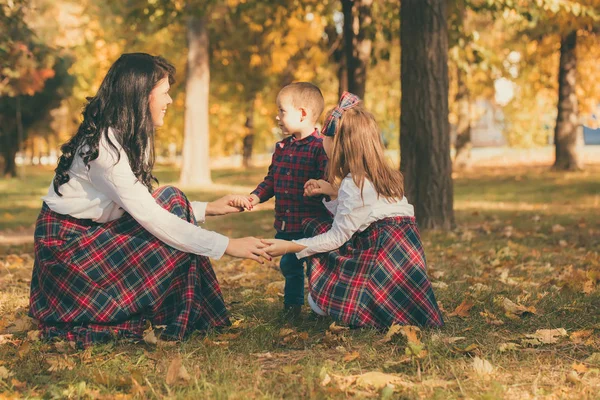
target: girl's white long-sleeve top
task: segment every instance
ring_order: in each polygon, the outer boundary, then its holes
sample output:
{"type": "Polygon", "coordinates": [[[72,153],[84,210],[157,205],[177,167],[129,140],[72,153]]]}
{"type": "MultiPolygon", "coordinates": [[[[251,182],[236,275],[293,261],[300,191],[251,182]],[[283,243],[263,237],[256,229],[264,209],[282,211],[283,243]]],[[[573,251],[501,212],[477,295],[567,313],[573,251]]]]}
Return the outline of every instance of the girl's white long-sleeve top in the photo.
{"type": "MultiPolygon", "coordinates": [[[[176,216],[160,206],[141,182],[133,174],[126,154],[115,138],[113,130],[109,129],[110,141],[117,146],[118,151],[111,147],[103,134],[99,143],[99,153],[98,158],[90,162],[88,169],[79,154],[75,156],[69,171],[70,180],[58,188],[62,196],[57,195],[51,183],[47,195],[41,199],[55,212],[81,219],[90,219],[100,224],[117,219],[127,212],[150,233],[165,243],[181,251],[202,255],[217,259],[223,255],[229,243],[229,239],[221,234],[203,229],[176,216]]],[[[191,202],[194,214],[198,222],[205,222],[206,202],[191,202]]]]}
{"type": "Polygon", "coordinates": [[[337,199],[329,202],[323,200],[324,204],[334,216],[333,224],[330,230],[325,233],[309,238],[294,240],[293,242],[307,247],[296,254],[299,259],[311,255],[330,251],[338,248],[351,238],[354,233],[364,231],[371,223],[384,218],[398,216],[414,216],[414,209],[404,196],[401,200],[390,201],[378,195],[373,185],[369,180],[365,179],[362,195],[360,189],[354,182],[350,174],[340,183],[337,199]]]}

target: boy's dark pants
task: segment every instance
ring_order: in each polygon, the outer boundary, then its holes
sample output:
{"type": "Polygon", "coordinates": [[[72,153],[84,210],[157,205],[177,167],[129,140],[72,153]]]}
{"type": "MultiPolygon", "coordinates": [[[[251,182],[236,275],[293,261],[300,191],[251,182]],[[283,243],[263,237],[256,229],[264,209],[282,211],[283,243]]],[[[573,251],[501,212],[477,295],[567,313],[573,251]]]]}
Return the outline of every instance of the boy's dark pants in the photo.
{"type": "MultiPolygon", "coordinates": [[[[285,279],[284,298],[284,306],[299,305],[304,305],[304,266],[298,259],[294,253],[289,253],[282,256],[280,263],[280,269],[285,279]]],[[[303,233],[299,232],[278,232],[275,236],[276,239],[289,240],[287,241],[300,239],[304,237],[303,233]]]]}

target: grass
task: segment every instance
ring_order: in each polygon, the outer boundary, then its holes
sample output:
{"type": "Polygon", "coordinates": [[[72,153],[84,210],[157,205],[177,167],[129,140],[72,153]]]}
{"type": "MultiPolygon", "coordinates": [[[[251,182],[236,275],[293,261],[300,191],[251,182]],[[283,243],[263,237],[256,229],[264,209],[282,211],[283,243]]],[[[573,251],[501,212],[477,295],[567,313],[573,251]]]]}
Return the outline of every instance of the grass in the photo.
{"type": "MultiPolygon", "coordinates": [[[[421,331],[420,344],[410,343],[401,333],[384,342],[385,333],[372,330],[338,330],[327,320],[305,315],[304,321],[292,326],[279,319],[281,278],[276,262],[266,265],[226,258],[213,262],[235,325],[226,331],[198,334],[175,346],[116,342],[79,351],[64,343],[40,343],[25,316],[32,261],[32,245],[0,246],[0,396],[59,398],[292,398],[428,398],[441,399],[600,398],[600,218],[596,217],[600,204],[600,166],[592,166],[582,173],[554,173],[542,168],[482,169],[455,175],[456,230],[449,232],[422,232],[432,281],[446,320],[445,328],[421,331]],[[538,329],[560,329],[552,341],[535,334],[538,329]],[[462,304],[461,316],[450,316],[462,304]],[[509,301],[523,308],[511,311],[509,301]],[[395,378],[394,387],[384,385],[395,378]],[[188,373],[182,375],[178,362],[188,373]]],[[[44,193],[51,178],[51,171],[29,169],[26,181],[0,181],[0,228],[6,234],[30,230],[39,209],[39,197],[44,193]]],[[[205,227],[233,236],[273,237],[272,211],[267,208],[258,211],[209,219],[205,227]]],[[[222,170],[212,173],[217,189],[186,192],[191,199],[215,199],[230,189],[243,192],[262,178],[266,168],[243,170],[222,170]]],[[[159,170],[160,181],[169,182],[176,178],[176,170],[159,170]]]]}

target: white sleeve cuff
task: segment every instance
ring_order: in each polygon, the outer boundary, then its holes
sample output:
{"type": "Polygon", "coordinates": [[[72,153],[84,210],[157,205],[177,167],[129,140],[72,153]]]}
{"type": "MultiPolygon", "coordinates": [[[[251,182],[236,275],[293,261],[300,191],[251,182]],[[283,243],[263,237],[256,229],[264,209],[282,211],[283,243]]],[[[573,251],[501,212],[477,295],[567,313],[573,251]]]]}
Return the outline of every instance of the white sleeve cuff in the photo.
{"type": "Polygon", "coordinates": [[[191,204],[197,223],[204,223],[206,219],[206,210],[207,204],[206,202],[192,201],[191,204]]]}
{"type": "Polygon", "coordinates": [[[229,244],[229,237],[216,233],[215,236],[215,244],[213,249],[210,254],[207,254],[207,256],[213,259],[217,260],[221,258],[225,252],[229,244]]]}
{"type": "MultiPolygon", "coordinates": [[[[302,251],[295,253],[297,258],[299,259],[315,254],[315,252],[311,251],[310,247],[305,247],[302,251]]],[[[292,240],[292,242],[303,246],[306,246],[306,244],[302,242],[306,240],[307,239],[300,239],[298,240],[292,240]]]]}

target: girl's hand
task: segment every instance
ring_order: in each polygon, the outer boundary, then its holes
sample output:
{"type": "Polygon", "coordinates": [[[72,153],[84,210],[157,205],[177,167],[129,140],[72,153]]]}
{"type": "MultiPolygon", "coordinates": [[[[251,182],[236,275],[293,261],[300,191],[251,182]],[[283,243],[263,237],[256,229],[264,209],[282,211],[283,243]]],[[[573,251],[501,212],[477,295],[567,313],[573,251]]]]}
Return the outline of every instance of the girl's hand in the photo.
{"type": "Polygon", "coordinates": [[[337,197],[337,189],[333,187],[330,183],[326,181],[321,179],[317,180],[311,179],[305,183],[304,188],[304,196],[311,196],[326,195],[333,199],[337,197]]]}
{"type": "Polygon", "coordinates": [[[262,239],[262,243],[268,247],[263,248],[265,252],[271,256],[274,257],[283,255],[287,253],[296,253],[301,251],[307,247],[305,246],[284,240],[278,239],[262,239]]]}
{"type": "Polygon", "coordinates": [[[245,238],[234,239],[230,239],[227,247],[225,253],[234,257],[252,259],[262,264],[264,263],[263,258],[270,261],[273,259],[265,252],[266,245],[259,239],[252,237],[243,237],[245,238]]]}
{"type": "Polygon", "coordinates": [[[234,207],[241,208],[248,210],[252,210],[253,206],[252,202],[250,200],[247,196],[237,195],[230,195],[231,197],[229,201],[229,205],[234,207]]]}

